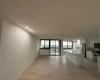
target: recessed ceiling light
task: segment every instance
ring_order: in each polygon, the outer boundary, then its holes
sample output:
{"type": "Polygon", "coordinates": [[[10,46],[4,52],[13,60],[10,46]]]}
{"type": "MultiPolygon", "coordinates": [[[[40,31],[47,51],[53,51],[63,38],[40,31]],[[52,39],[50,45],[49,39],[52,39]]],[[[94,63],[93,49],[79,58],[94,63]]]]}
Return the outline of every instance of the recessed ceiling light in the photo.
{"type": "Polygon", "coordinates": [[[26,26],[27,29],[30,27],[26,26]]]}
{"type": "Polygon", "coordinates": [[[30,29],[29,29],[30,31],[32,30],[30,29]]]}

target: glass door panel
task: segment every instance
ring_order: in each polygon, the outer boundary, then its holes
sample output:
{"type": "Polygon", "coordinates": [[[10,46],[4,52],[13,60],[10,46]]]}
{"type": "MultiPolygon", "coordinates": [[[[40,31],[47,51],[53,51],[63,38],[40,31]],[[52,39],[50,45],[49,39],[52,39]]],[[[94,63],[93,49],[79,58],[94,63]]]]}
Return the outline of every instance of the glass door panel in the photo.
{"type": "Polygon", "coordinates": [[[50,43],[50,47],[56,47],[56,45],[55,40],[51,40],[50,43]]]}
{"type": "Polygon", "coordinates": [[[55,40],[50,40],[50,55],[55,55],[56,51],[55,46],[56,48],[56,44],[55,40]]]}
{"type": "Polygon", "coordinates": [[[56,40],[56,47],[59,47],[59,40],[56,40]]]}
{"type": "Polygon", "coordinates": [[[60,55],[60,49],[59,40],[56,40],[56,55],[60,55]]]}
{"type": "Polygon", "coordinates": [[[45,48],[49,48],[49,40],[45,40],[45,48]]]}
{"type": "Polygon", "coordinates": [[[50,40],[50,55],[56,55],[54,56],[59,55],[60,55],[60,44],[59,40],[50,40]]]}

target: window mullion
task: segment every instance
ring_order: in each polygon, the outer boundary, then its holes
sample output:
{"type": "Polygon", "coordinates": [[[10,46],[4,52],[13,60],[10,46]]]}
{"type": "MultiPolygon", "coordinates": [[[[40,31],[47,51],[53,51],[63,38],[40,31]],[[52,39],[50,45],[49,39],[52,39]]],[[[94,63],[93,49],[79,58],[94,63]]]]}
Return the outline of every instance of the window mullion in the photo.
{"type": "Polygon", "coordinates": [[[44,41],[44,49],[45,47],[45,39],[44,41]]]}

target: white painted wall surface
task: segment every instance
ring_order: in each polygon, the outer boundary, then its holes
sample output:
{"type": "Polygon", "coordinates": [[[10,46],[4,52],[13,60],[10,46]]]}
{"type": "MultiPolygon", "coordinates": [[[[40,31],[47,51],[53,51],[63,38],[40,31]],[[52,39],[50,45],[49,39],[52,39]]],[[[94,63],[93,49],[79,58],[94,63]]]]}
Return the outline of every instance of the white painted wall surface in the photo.
{"type": "Polygon", "coordinates": [[[0,80],[15,80],[30,66],[35,60],[38,54],[39,47],[38,46],[38,42],[35,36],[33,36],[24,30],[17,26],[7,21],[3,21],[2,30],[1,38],[0,49],[0,66],[1,64],[0,68],[0,80]],[[4,76],[1,77],[1,75],[2,75],[4,76]]]}
{"type": "Polygon", "coordinates": [[[84,38],[85,39],[80,39],[80,43],[82,44],[86,44],[86,39],[84,38]]]}
{"type": "Polygon", "coordinates": [[[87,46],[90,47],[94,47],[94,43],[99,43],[99,37],[94,38],[88,39],[87,40],[87,46]]]}
{"type": "Polygon", "coordinates": [[[40,49],[40,55],[49,55],[50,51],[50,49],[40,49]]]}
{"type": "Polygon", "coordinates": [[[73,45],[73,52],[77,53],[81,51],[81,49],[80,51],[81,47],[80,40],[77,40],[77,42],[74,42],[73,45]]]}
{"type": "Polygon", "coordinates": [[[2,24],[2,20],[0,15],[0,80],[4,80],[5,74],[4,70],[5,72],[5,64],[4,66],[5,62],[5,56],[4,58],[5,54],[2,53],[1,44],[1,34],[2,24]]]}
{"type": "MultiPolygon", "coordinates": [[[[97,62],[98,65],[98,70],[100,73],[100,56],[97,57],[98,63],[97,62]]],[[[100,40],[100,27],[98,32],[99,36],[99,42],[100,40]]]]}
{"type": "Polygon", "coordinates": [[[99,43],[100,41],[100,29],[99,27],[98,33],[99,39],[99,43]]]}

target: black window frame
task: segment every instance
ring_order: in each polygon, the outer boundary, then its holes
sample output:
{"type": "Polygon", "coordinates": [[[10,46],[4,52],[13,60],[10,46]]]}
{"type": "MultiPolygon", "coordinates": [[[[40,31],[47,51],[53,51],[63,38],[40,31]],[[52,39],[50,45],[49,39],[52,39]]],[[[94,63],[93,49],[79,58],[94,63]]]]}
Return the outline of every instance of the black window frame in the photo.
{"type": "Polygon", "coordinates": [[[62,43],[63,50],[64,49],[73,49],[73,41],[64,41],[67,42],[67,46],[66,44],[67,48],[64,48],[63,45],[64,40],[62,43]],[[68,42],[72,42],[72,47],[70,48],[68,48],[68,42]]]}

